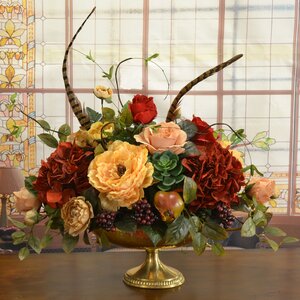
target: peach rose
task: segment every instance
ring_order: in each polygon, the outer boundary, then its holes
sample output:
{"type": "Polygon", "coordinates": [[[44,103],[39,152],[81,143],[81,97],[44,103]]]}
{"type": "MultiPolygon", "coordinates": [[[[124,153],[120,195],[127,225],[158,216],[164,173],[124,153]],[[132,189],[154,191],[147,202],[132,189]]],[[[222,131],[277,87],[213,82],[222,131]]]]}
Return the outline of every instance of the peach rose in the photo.
{"type": "Polygon", "coordinates": [[[94,217],[92,206],[90,202],[86,201],[83,196],[77,196],[79,197],[74,197],[64,204],[61,210],[61,216],[64,222],[64,228],[70,235],[75,236],[79,235],[81,232],[85,231],[90,223],[90,219],[94,217]]]}
{"type": "Polygon", "coordinates": [[[107,210],[112,211],[116,211],[121,207],[126,207],[130,208],[132,204],[144,197],[144,189],[152,184],[153,165],[149,162],[147,162],[148,152],[144,146],[138,146],[130,144],[126,142],[118,141],[114,141],[108,148],[108,150],[96,156],[90,164],[88,172],[89,183],[100,192],[99,196],[102,207],[107,210]]]}
{"type": "Polygon", "coordinates": [[[276,192],[275,187],[275,182],[276,181],[265,178],[252,178],[249,183],[250,184],[254,184],[250,190],[249,189],[248,195],[252,197],[255,197],[257,201],[261,203],[265,203],[269,201],[271,197],[275,195],[276,192]]]}
{"type": "Polygon", "coordinates": [[[88,146],[89,144],[89,135],[87,131],[85,130],[81,130],[81,129],[74,133],[73,133],[67,137],[67,142],[74,143],[79,147],[83,148],[88,146]]]}
{"type": "Polygon", "coordinates": [[[133,136],[137,142],[141,143],[146,145],[150,153],[152,154],[155,152],[163,152],[168,150],[176,154],[180,154],[185,151],[184,146],[187,139],[187,135],[178,125],[173,122],[162,122],[158,124],[157,123],[157,127],[147,127],[138,135],[133,136]]]}
{"type": "Polygon", "coordinates": [[[113,92],[111,88],[107,88],[103,86],[99,85],[100,86],[96,86],[94,90],[94,94],[97,98],[102,99],[108,99],[112,97],[113,92]]]}
{"type": "Polygon", "coordinates": [[[15,206],[18,212],[25,212],[34,209],[38,210],[40,208],[41,204],[41,203],[34,194],[33,194],[24,187],[22,187],[20,191],[14,192],[15,206]]]}

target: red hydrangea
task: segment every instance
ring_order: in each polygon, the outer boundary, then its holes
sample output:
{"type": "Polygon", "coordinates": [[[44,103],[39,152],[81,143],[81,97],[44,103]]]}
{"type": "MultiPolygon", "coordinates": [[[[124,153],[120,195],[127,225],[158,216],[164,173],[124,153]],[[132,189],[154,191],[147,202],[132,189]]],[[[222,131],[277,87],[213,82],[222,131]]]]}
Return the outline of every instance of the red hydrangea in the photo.
{"type": "Polygon", "coordinates": [[[153,100],[153,97],[148,97],[144,95],[138,94],[139,95],[135,95],[132,101],[132,103],[129,103],[129,108],[132,114],[134,122],[138,123],[147,124],[151,122],[157,115],[157,111],[156,106],[153,100]]]}
{"type": "Polygon", "coordinates": [[[87,173],[89,164],[93,157],[93,151],[86,151],[74,144],[67,142],[62,142],[50,156],[47,161],[43,161],[36,180],[33,184],[35,189],[38,193],[38,197],[40,201],[52,207],[59,207],[69,200],[70,197],[79,196],[79,194],[91,186],[88,181],[87,173]]]}
{"type": "Polygon", "coordinates": [[[234,203],[238,203],[238,198],[237,193],[240,191],[241,187],[245,185],[241,162],[232,155],[227,148],[223,148],[219,143],[215,143],[206,147],[206,151],[199,156],[193,156],[184,158],[182,162],[187,171],[187,175],[193,178],[197,185],[197,198],[190,205],[190,209],[195,212],[200,208],[215,208],[218,202],[222,202],[229,206],[234,203]]]}

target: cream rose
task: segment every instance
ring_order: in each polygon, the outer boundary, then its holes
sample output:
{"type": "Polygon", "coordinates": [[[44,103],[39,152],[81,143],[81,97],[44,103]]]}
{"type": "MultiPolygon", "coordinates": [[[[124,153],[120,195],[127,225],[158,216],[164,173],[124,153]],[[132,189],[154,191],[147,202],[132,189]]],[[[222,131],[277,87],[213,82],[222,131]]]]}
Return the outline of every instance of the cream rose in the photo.
{"type": "Polygon", "coordinates": [[[107,136],[108,134],[113,132],[114,126],[111,122],[111,124],[107,122],[104,123],[100,122],[96,122],[92,124],[90,129],[88,131],[89,137],[93,140],[101,140],[102,137],[108,137],[107,136]],[[101,135],[101,130],[102,132],[102,136],[101,135]]]}
{"type": "Polygon", "coordinates": [[[176,154],[180,154],[184,152],[184,148],[183,148],[185,144],[187,139],[187,135],[178,125],[173,122],[160,122],[155,128],[147,127],[138,135],[133,136],[137,142],[138,142],[146,145],[150,153],[152,154],[155,152],[163,152],[168,150],[176,154]]]}
{"type": "Polygon", "coordinates": [[[147,162],[148,152],[144,146],[138,146],[130,144],[126,142],[116,141],[109,146],[107,151],[96,156],[90,164],[88,172],[89,183],[100,192],[99,196],[102,207],[107,210],[112,211],[116,211],[121,207],[129,207],[144,196],[144,191],[143,189],[151,185],[153,180],[152,175],[154,170],[153,165],[149,162],[147,162]]]}
{"type": "Polygon", "coordinates": [[[112,89],[111,88],[107,88],[103,86],[100,85],[95,87],[94,91],[93,91],[95,96],[100,99],[106,99],[111,98],[111,97],[113,93],[112,89]]]}
{"type": "Polygon", "coordinates": [[[248,195],[252,197],[255,197],[257,201],[261,203],[265,203],[269,201],[271,197],[275,195],[276,191],[275,182],[276,181],[265,178],[252,178],[249,183],[250,184],[254,184],[250,190],[249,189],[248,195]]]}
{"type": "Polygon", "coordinates": [[[92,207],[89,201],[85,201],[85,197],[79,196],[78,197],[74,197],[64,204],[61,210],[61,216],[64,222],[64,227],[67,233],[73,236],[78,236],[81,232],[85,231],[90,223],[90,221],[94,216],[92,207]]]}
{"type": "Polygon", "coordinates": [[[24,187],[22,187],[21,190],[13,193],[14,194],[15,204],[16,210],[19,212],[24,212],[34,209],[38,210],[40,208],[41,204],[41,203],[34,194],[33,194],[24,187]]]}

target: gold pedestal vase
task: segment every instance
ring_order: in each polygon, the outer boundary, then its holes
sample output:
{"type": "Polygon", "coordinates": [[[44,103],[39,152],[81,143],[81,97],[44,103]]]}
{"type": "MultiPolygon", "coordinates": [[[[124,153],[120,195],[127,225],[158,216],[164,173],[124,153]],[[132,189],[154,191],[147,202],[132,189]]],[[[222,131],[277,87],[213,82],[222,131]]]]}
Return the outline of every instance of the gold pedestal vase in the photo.
{"type": "Polygon", "coordinates": [[[126,232],[120,231],[110,232],[97,230],[93,232],[99,236],[104,233],[110,242],[113,244],[128,248],[144,249],[146,253],[145,261],[139,266],[129,269],[124,275],[123,280],[125,284],[138,288],[155,289],[165,289],[177,287],[184,283],[185,279],[181,272],[180,272],[174,268],[167,266],[160,261],[159,254],[160,249],[172,248],[183,245],[185,241],[179,245],[173,246],[169,246],[161,242],[155,247],[154,247],[152,242],[144,232],[139,230],[135,232],[126,232]]]}

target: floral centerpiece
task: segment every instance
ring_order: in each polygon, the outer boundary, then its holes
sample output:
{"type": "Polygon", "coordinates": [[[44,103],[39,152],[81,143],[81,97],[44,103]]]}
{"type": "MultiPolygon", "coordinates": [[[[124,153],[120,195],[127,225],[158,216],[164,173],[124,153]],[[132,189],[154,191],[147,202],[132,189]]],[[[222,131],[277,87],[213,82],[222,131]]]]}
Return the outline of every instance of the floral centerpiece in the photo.
{"type": "MultiPolygon", "coordinates": [[[[63,247],[66,252],[71,252],[81,236],[89,244],[89,232],[95,232],[99,238],[99,242],[103,245],[118,232],[134,234],[130,237],[138,240],[140,236],[147,239],[146,247],[175,246],[189,241],[199,256],[209,246],[218,256],[224,252],[222,241],[226,240],[233,225],[240,230],[243,237],[251,237],[257,235],[256,228],[261,226],[264,239],[275,251],[280,245],[272,240],[268,235],[283,236],[282,242],[289,241],[280,229],[268,225],[272,215],[268,210],[268,204],[276,205],[275,199],[276,194],[274,181],[264,178],[253,164],[245,165],[242,149],[247,145],[267,149],[275,142],[264,132],[260,132],[249,142],[243,130],[216,130],[198,116],[187,119],[180,116],[179,104],[182,98],[195,84],[221,70],[241,57],[241,54],[201,75],[184,87],[174,99],[164,122],[154,122],[158,111],[152,97],[138,94],[125,104],[122,103],[118,87],[117,75],[119,64],[115,70],[116,86],[118,105],[115,111],[104,104],[114,102],[112,89],[98,85],[94,90],[95,96],[101,100],[101,111],[96,111],[90,108],[82,109],[80,102],[75,95],[67,78],[66,63],[69,50],[81,27],[67,49],[63,67],[64,82],[71,106],[81,125],[80,131],[71,133],[69,126],[65,124],[57,131],[59,140],[55,136],[55,132],[46,121],[36,120],[46,133],[38,135],[47,145],[55,149],[47,159],[42,162],[38,172],[27,177],[21,191],[15,192],[16,206],[18,210],[25,213],[24,222],[12,221],[20,230],[13,234],[15,244],[26,243],[19,253],[20,260],[27,257],[32,249],[38,253],[52,241],[51,232],[56,230],[62,235],[63,247]],[[43,238],[34,235],[34,226],[42,222],[46,228],[43,238]],[[238,210],[247,217],[241,218],[236,217],[238,210]]],[[[107,72],[103,76],[112,81],[114,66],[107,72]]],[[[154,55],[144,60],[147,64],[158,55],[154,55]]],[[[90,53],[87,58],[94,61],[90,53]]]]}

